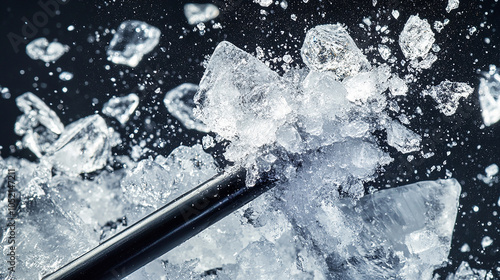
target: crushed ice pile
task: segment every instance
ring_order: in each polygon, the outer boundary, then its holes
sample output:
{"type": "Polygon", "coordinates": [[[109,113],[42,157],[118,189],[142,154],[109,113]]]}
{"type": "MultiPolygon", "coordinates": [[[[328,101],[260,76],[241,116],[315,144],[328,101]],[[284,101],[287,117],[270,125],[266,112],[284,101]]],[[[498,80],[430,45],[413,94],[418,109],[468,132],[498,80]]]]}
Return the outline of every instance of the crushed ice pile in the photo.
{"type": "MultiPolygon", "coordinates": [[[[248,168],[247,186],[251,187],[262,173],[271,171],[283,181],[280,185],[135,273],[127,279],[349,279],[431,279],[433,271],[447,262],[461,187],[455,179],[426,181],[376,192],[365,195],[364,184],[373,179],[392,159],[374,136],[380,131],[396,153],[419,152],[422,137],[389,115],[389,99],[394,95],[405,95],[410,81],[400,78],[388,65],[372,66],[341,23],[314,27],[307,32],[300,54],[308,68],[288,70],[282,77],[256,58],[228,42],[220,43],[210,58],[196,94],[197,85],[184,84],[166,94],[164,102],[169,111],[187,127],[217,134],[216,141],[230,141],[224,152],[225,159],[248,168]]],[[[0,159],[0,165],[18,169],[19,190],[23,198],[19,203],[18,230],[19,279],[31,279],[56,269],[150,212],[220,172],[216,160],[199,145],[178,147],[166,158],[160,155],[138,161],[111,153],[116,134],[99,114],[84,117],[64,126],[54,112],[33,94],[27,93],[15,100],[23,113],[16,123],[16,133],[24,135],[23,144],[40,158],[38,164],[15,158],[0,159]],[[109,164],[112,160],[124,167],[114,170],[109,164]],[[93,172],[92,181],[80,175],[93,172]]],[[[133,67],[158,44],[160,30],[143,22],[128,21],[121,24],[107,50],[111,61],[133,67]]],[[[412,60],[426,59],[434,38],[428,22],[412,15],[400,36],[400,45],[405,56],[412,60]]],[[[470,86],[460,83],[445,81],[423,93],[431,96],[444,114],[454,114],[460,98],[470,95],[470,86]]],[[[138,96],[132,95],[113,99],[104,105],[103,113],[125,123],[137,106],[138,96]]],[[[0,273],[7,271],[6,262],[1,262],[0,273]]],[[[204,138],[208,146],[213,146],[213,139],[204,138]]],[[[0,193],[0,200],[6,204],[5,193],[0,193]]]]}
{"type": "Polygon", "coordinates": [[[158,45],[161,34],[159,29],[144,22],[135,20],[129,20],[120,24],[113,38],[110,43],[107,51],[108,59],[109,60],[116,64],[123,64],[132,67],[136,67],[142,59],[144,55],[150,52],[158,45]]]}
{"type": "Polygon", "coordinates": [[[41,60],[45,62],[54,62],[60,58],[63,54],[69,51],[69,47],[58,42],[50,42],[46,38],[42,37],[34,40],[27,44],[26,49],[26,53],[31,59],[36,60],[41,60]]]}

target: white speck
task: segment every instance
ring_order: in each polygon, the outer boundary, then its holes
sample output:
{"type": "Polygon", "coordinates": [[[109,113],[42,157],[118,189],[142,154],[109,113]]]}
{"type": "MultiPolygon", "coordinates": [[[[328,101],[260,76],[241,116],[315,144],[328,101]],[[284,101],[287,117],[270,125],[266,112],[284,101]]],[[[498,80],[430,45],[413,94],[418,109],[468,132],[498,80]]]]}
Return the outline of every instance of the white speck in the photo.
{"type": "Polygon", "coordinates": [[[70,26],[69,25],[67,29],[68,31],[72,31],[76,28],[72,25],[71,25],[70,26]]]}
{"type": "Polygon", "coordinates": [[[65,72],[60,73],[59,78],[60,80],[65,81],[69,81],[75,76],[72,73],[68,72],[65,71],[65,72]]]}

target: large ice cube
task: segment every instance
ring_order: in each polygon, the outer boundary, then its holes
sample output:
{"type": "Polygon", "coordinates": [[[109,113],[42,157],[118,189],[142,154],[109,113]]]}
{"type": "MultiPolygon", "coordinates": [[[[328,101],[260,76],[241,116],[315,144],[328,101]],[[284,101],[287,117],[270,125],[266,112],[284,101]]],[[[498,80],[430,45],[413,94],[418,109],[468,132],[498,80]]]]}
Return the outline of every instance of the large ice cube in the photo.
{"type": "Polygon", "coordinates": [[[69,47],[58,42],[53,42],[49,43],[49,42],[46,38],[42,37],[34,40],[29,43],[26,47],[26,52],[29,57],[34,60],[41,60],[45,62],[54,62],[60,58],[63,54],[69,51],[69,47]]]}
{"type": "Polygon", "coordinates": [[[361,70],[369,67],[369,64],[365,56],[357,46],[354,41],[343,26],[338,23],[336,24],[320,25],[315,27],[307,32],[301,51],[301,55],[304,62],[311,70],[318,71],[333,71],[339,78],[343,78],[347,76],[353,76],[361,70]]]}
{"type": "Polygon", "coordinates": [[[58,169],[68,174],[76,175],[82,173],[86,173],[95,171],[105,166],[111,153],[110,137],[108,128],[103,118],[96,114],[78,120],[68,125],[59,138],[47,152],[51,160],[58,169]]]}
{"type": "Polygon", "coordinates": [[[406,58],[410,59],[414,59],[420,57],[424,57],[428,53],[432,46],[435,40],[434,35],[431,29],[430,25],[426,19],[420,19],[418,15],[412,15],[408,20],[405,25],[399,37],[399,44],[403,53],[406,58]]]}
{"type": "Polygon", "coordinates": [[[113,97],[107,102],[103,105],[102,113],[111,117],[116,118],[123,126],[129,119],[130,115],[134,112],[137,107],[139,103],[139,97],[134,93],[121,97],[113,97]]]}
{"type": "Polygon", "coordinates": [[[473,92],[473,88],[466,83],[458,82],[453,82],[446,80],[437,85],[432,87],[428,90],[423,91],[423,95],[429,95],[436,101],[437,105],[436,107],[445,115],[450,116],[454,114],[458,108],[459,104],[459,100],[463,97],[466,98],[473,92]]]}
{"type": "Polygon", "coordinates": [[[229,148],[232,152],[226,154],[226,158],[233,161],[243,158],[264,145],[273,143],[276,139],[276,129],[284,123],[291,109],[287,101],[290,93],[282,82],[278,74],[269,69],[264,63],[228,42],[221,42],[216,48],[209,61],[205,72],[200,84],[200,88],[195,97],[195,101],[198,106],[195,110],[195,115],[208,126],[208,128],[228,140],[239,139],[238,144],[229,148]]]}
{"type": "Polygon", "coordinates": [[[29,121],[25,119],[20,120],[18,119],[19,124],[16,124],[17,129],[15,131],[18,135],[22,135],[28,130],[32,128],[38,124],[38,123],[44,126],[54,133],[57,134],[61,134],[64,129],[64,127],[56,113],[49,108],[43,101],[31,92],[27,92],[16,98],[16,104],[19,108],[25,115],[25,118],[29,118],[29,121]],[[29,125],[25,124],[29,123],[29,125]]]}
{"type": "Polygon", "coordinates": [[[481,107],[481,111],[483,119],[484,124],[487,126],[494,124],[500,120],[500,75],[495,65],[490,65],[490,72],[484,73],[482,79],[481,77],[478,91],[479,95],[479,100],[481,107]]]}
{"type": "Polygon", "coordinates": [[[159,29],[144,22],[135,20],[128,20],[121,23],[113,38],[110,43],[107,51],[108,59],[109,60],[116,64],[122,64],[134,67],[138,65],[144,55],[152,51],[159,42],[161,34],[159,29]]]}
{"type": "Polygon", "coordinates": [[[450,248],[452,235],[459,203],[459,198],[461,187],[455,179],[426,181],[395,188],[380,191],[362,198],[354,204],[350,200],[340,201],[340,211],[345,221],[343,233],[338,235],[340,244],[330,257],[331,271],[344,279],[426,279],[432,279],[433,270],[442,265],[447,261],[450,248]]]}
{"type": "Polygon", "coordinates": [[[169,91],[165,96],[163,101],[170,114],[171,114],[181,122],[186,128],[191,129],[197,130],[203,132],[208,132],[210,131],[207,126],[195,118],[193,111],[196,105],[194,101],[194,97],[198,89],[198,85],[193,84],[189,83],[184,83],[169,91]]]}
{"type": "Polygon", "coordinates": [[[218,7],[212,4],[202,4],[192,3],[188,3],[184,5],[184,13],[186,17],[189,24],[192,25],[196,25],[200,23],[206,22],[216,18],[220,14],[218,7]]]}

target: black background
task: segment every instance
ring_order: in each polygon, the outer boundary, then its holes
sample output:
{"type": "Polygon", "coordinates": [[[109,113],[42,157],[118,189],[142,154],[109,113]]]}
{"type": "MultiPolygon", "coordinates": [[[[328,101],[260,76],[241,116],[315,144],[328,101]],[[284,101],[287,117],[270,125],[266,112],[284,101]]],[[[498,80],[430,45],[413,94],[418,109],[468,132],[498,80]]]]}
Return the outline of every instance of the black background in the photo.
{"type": "MultiPolygon", "coordinates": [[[[33,23],[33,15],[42,10],[37,1],[3,0],[0,5],[0,86],[8,87],[12,95],[10,99],[0,99],[0,109],[2,158],[11,155],[36,160],[29,151],[14,149],[14,144],[21,138],[13,133],[14,123],[19,113],[14,98],[27,91],[31,91],[44,100],[58,115],[64,124],[100,111],[103,104],[112,96],[136,92],[141,99],[137,115],[122,128],[115,120],[107,119],[108,123],[122,134],[124,144],[115,149],[116,153],[128,153],[131,146],[145,140],[152,152],[166,155],[180,144],[190,145],[200,141],[202,134],[184,129],[167,112],[162,101],[166,91],[184,82],[198,83],[203,73],[202,63],[220,41],[227,40],[253,54],[258,46],[272,53],[266,59],[290,54],[294,60],[292,66],[304,66],[300,58],[300,47],[306,31],[314,25],[339,22],[344,23],[359,46],[365,50],[380,43],[380,37],[375,30],[375,24],[387,25],[391,31],[388,36],[396,40],[390,47],[400,61],[402,57],[397,44],[397,39],[409,15],[417,14],[431,23],[448,18],[451,23],[440,33],[436,33],[436,42],[441,48],[438,60],[430,70],[423,71],[417,83],[412,85],[407,97],[398,99],[410,117],[418,106],[424,111],[424,115],[412,119],[410,127],[424,137],[424,152],[435,152],[433,157],[424,160],[420,154],[410,165],[405,157],[396,157],[395,161],[381,172],[379,179],[366,185],[380,188],[429,179],[445,178],[447,168],[464,187],[448,266],[438,271],[442,276],[454,271],[464,259],[473,267],[491,270],[499,277],[500,257],[500,228],[499,207],[500,183],[489,186],[476,179],[477,174],[484,173],[484,168],[493,163],[500,164],[500,125],[482,127],[477,91],[463,103],[457,114],[448,119],[435,110],[433,101],[420,95],[425,86],[438,83],[445,79],[466,82],[477,89],[479,75],[478,70],[487,70],[490,63],[500,65],[499,7],[492,1],[461,1],[459,9],[446,14],[446,1],[379,1],[374,8],[370,0],[332,1],[289,1],[286,11],[277,5],[265,8],[246,0],[226,1],[213,1],[221,8],[221,15],[214,21],[222,24],[222,29],[212,29],[212,23],[207,23],[207,31],[203,36],[187,23],[182,10],[184,1],[86,1],[72,0],[60,7],[60,14],[50,18],[26,41],[45,36],[51,41],[55,39],[70,46],[71,50],[57,61],[46,66],[44,62],[31,60],[24,51],[25,44],[20,45],[20,51],[16,52],[7,36],[10,32],[22,36],[23,16],[33,23]],[[104,29],[115,29],[123,21],[129,19],[143,20],[163,31],[159,46],[144,58],[138,66],[133,68],[108,62],[105,53],[106,47],[113,36],[104,29]],[[59,80],[57,67],[75,74],[73,80],[66,82],[59,80]],[[370,17],[373,23],[369,33],[359,25],[365,17],[370,17]],[[485,235],[494,239],[493,245],[483,249],[480,242],[485,235]],[[472,252],[463,253],[458,249],[465,243],[469,244],[472,252]],[[397,21],[390,15],[393,9],[399,10],[400,16],[397,21]],[[470,35],[469,27],[476,27],[477,31],[470,35]],[[69,25],[75,25],[75,31],[66,30],[69,25]],[[427,172],[433,166],[439,166],[438,170],[427,172]],[[480,207],[478,212],[472,211],[474,205],[480,207]],[[100,34],[100,41],[96,41],[96,32],[100,34]],[[292,14],[296,14],[296,20],[291,20],[292,14]],[[69,90],[62,92],[63,86],[69,90]]],[[[366,51],[368,57],[378,62],[382,61],[375,51],[366,51]]],[[[282,73],[281,62],[271,63],[275,70],[282,73]]],[[[403,74],[407,73],[403,66],[396,70],[403,74]]],[[[387,151],[394,153],[393,148],[386,147],[387,151]]]]}

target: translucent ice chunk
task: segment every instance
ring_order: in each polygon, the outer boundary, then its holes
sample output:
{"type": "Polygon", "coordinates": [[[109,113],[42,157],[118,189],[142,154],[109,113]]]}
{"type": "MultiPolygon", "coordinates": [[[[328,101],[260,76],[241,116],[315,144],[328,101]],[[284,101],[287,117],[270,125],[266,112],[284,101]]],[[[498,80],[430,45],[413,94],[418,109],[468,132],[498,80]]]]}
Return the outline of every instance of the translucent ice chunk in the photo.
{"type": "Polygon", "coordinates": [[[364,197],[354,204],[348,200],[340,203],[340,210],[345,220],[345,231],[338,235],[341,244],[331,256],[329,261],[334,273],[345,279],[432,279],[433,270],[442,265],[447,261],[450,248],[452,235],[459,203],[459,198],[461,187],[455,179],[427,181],[381,191],[364,197]]]}
{"type": "Polygon", "coordinates": [[[483,73],[483,77],[481,78],[478,91],[479,95],[479,100],[481,107],[481,111],[483,119],[484,124],[487,126],[494,124],[500,120],[500,74],[497,70],[495,66],[492,65],[489,72],[483,73]]]}
{"type": "Polygon", "coordinates": [[[396,76],[393,76],[389,81],[389,88],[390,92],[393,96],[397,96],[406,95],[406,94],[408,91],[408,87],[405,81],[402,79],[396,76]]]}
{"type": "Polygon", "coordinates": [[[161,206],[169,201],[212,177],[217,174],[217,170],[213,157],[202,150],[202,146],[198,144],[191,147],[181,146],[177,148],[166,158],[158,157],[154,160],[146,159],[142,160],[121,182],[121,187],[130,202],[139,205],[156,208],[161,206]]]}
{"type": "Polygon", "coordinates": [[[437,103],[437,107],[444,115],[450,116],[454,114],[458,108],[459,104],[459,100],[462,98],[466,98],[473,92],[473,88],[468,85],[469,84],[458,82],[452,82],[445,80],[438,85],[432,87],[428,90],[423,91],[423,96],[427,95],[431,96],[437,103]]]}
{"type": "Polygon", "coordinates": [[[405,24],[404,28],[399,37],[399,44],[402,51],[405,57],[409,59],[414,59],[420,57],[424,57],[428,53],[432,46],[435,40],[434,35],[431,29],[430,25],[426,19],[420,19],[417,15],[412,15],[405,24]]]}
{"type": "Polygon", "coordinates": [[[365,56],[357,46],[345,28],[340,24],[330,24],[328,25],[319,25],[309,30],[306,35],[301,51],[301,55],[304,62],[310,69],[317,71],[333,71],[339,78],[343,78],[347,76],[353,76],[361,70],[369,67],[369,64],[365,56]]]}
{"type": "Polygon", "coordinates": [[[196,25],[200,23],[206,22],[216,18],[220,14],[218,7],[212,4],[204,4],[188,3],[184,5],[184,13],[186,17],[189,24],[192,25],[196,25]]]}
{"type": "Polygon", "coordinates": [[[43,125],[51,131],[56,134],[61,134],[64,129],[64,126],[54,111],[53,111],[39,98],[31,92],[27,92],[16,98],[16,104],[20,110],[24,113],[25,117],[18,119],[19,124],[16,123],[16,127],[15,132],[19,135],[23,135],[25,131],[39,124],[43,125]]]}
{"type": "Polygon", "coordinates": [[[77,175],[81,173],[86,173],[95,171],[105,166],[111,153],[110,137],[108,128],[103,118],[98,115],[93,115],[78,120],[68,125],[64,131],[48,152],[51,160],[58,169],[68,174],[77,175]]]}
{"type": "Polygon", "coordinates": [[[450,13],[453,10],[458,8],[459,6],[459,0],[448,0],[448,3],[446,8],[446,12],[450,13]]]}
{"type": "Polygon", "coordinates": [[[227,159],[234,161],[242,158],[264,145],[273,143],[276,139],[277,128],[286,121],[287,114],[292,111],[287,101],[289,92],[281,80],[278,74],[271,70],[259,60],[228,42],[221,42],[217,47],[212,55],[200,84],[200,88],[194,99],[198,106],[195,110],[195,115],[208,126],[208,128],[228,140],[238,140],[238,144],[227,149],[231,150],[226,155],[227,159]]]}
{"type": "Polygon", "coordinates": [[[387,130],[387,141],[389,145],[395,148],[402,153],[407,153],[414,152],[420,150],[421,136],[415,133],[396,121],[393,121],[389,126],[387,130]]]}
{"type": "Polygon", "coordinates": [[[210,131],[207,126],[195,118],[193,111],[195,107],[194,97],[198,89],[198,85],[193,84],[189,83],[184,83],[169,91],[165,96],[163,101],[165,105],[169,112],[183,124],[186,128],[190,129],[194,129],[203,132],[208,132],[210,131]]]}
{"type": "Polygon", "coordinates": [[[129,95],[121,97],[113,97],[107,102],[103,105],[102,113],[108,116],[116,118],[123,126],[129,119],[130,115],[134,112],[137,107],[139,103],[139,97],[134,93],[129,94],[129,95]]]}
{"type": "Polygon", "coordinates": [[[134,67],[138,65],[144,55],[152,51],[159,42],[161,33],[159,29],[144,22],[135,20],[129,20],[120,24],[112,40],[111,41],[107,51],[108,59],[109,60],[116,64],[122,64],[134,67]]]}
{"type": "Polygon", "coordinates": [[[60,58],[63,54],[69,51],[69,47],[58,42],[53,42],[49,43],[49,42],[46,38],[42,37],[34,40],[29,43],[26,47],[26,52],[29,57],[34,60],[41,60],[45,62],[54,62],[60,58]]]}

